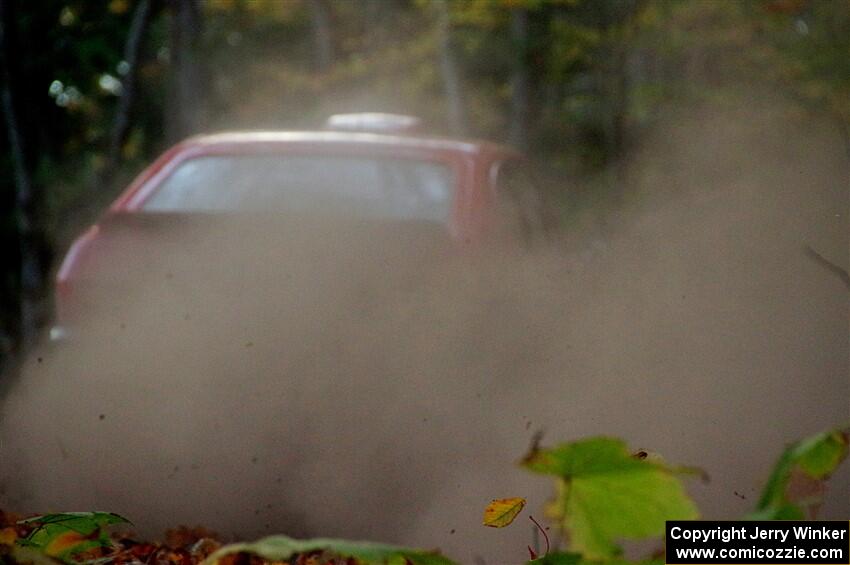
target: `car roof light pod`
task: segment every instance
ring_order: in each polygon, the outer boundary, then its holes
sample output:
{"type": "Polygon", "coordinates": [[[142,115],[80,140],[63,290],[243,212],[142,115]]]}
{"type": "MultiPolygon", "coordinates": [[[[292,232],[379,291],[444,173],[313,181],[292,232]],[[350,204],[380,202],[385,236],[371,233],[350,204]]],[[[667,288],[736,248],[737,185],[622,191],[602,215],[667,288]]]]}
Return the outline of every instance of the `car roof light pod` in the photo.
{"type": "Polygon", "coordinates": [[[326,121],[326,128],[332,130],[383,133],[410,133],[418,129],[421,124],[421,120],[413,116],[385,113],[351,113],[349,114],[336,114],[329,117],[326,121]]]}

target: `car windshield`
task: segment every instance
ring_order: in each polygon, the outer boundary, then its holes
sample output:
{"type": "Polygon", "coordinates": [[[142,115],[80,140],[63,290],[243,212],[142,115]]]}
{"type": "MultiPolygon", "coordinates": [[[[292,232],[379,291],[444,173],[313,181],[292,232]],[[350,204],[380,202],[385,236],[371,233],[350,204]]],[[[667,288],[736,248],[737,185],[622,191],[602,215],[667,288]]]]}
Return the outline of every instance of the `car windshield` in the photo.
{"type": "Polygon", "coordinates": [[[145,212],[339,212],[383,218],[412,218],[444,222],[448,218],[454,181],[453,171],[444,164],[413,159],[332,155],[223,155],[192,158],[179,165],[142,206],[145,212]]]}

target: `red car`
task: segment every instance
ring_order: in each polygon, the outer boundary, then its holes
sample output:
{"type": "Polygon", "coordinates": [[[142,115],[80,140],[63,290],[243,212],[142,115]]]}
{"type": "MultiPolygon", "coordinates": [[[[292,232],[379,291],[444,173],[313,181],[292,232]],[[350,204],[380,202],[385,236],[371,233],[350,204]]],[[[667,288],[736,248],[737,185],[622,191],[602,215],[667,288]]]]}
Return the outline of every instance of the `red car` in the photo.
{"type": "Polygon", "coordinates": [[[72,244],[57,274],[57,324],[51,332],[51,338],[61,338],[80,312],[79,287],[99,282],[105,269],[119,271],[141,251],[124,247],[118,257],[105,251],[116,240],[144,239],[161,218],[199,218],[244,216],[252,214],[293,216],[337,212],[343,216],[408,225],[421,224],[437,226],[458,245],[479,242],[486,237],[506,209],[526,232],[542,225],[542,200],[521,155],[508,147],[484,141],[469,141],[412,135],[407,131],[418,122],[415,118],[383,114],[333,115],[324,131],[269,131],[225,133],[193,137],[169,149],[136,178],[99,221],[72,244]]]}

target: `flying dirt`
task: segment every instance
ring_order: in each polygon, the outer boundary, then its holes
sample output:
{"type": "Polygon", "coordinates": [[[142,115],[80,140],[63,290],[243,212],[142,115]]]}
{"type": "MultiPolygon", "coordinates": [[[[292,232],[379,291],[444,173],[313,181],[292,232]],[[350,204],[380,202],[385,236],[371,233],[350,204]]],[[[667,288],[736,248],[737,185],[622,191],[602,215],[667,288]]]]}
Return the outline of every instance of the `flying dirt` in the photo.
{"type": "MultiPolygon", "coordinates": [[[[439,549],[462,563],[517,563],[532,540],[531,523],[494,531],[480,525],[481,509],[493,498],[522,496],[539,519],[553,485],[515,466],[539,429],[546,444],[592,435],[613,435],[662,454],[668,461],[703,467],[712,481],[687,483],[706,518],[736,518],[753,507],[774,461],[786,443],[849,419],[848,292],[840,278],[805,252],[807,246],[837,266],[847,269],[848,157],[838,133],[820,122],[779,120],[782,106],[759,98],[724,110],[676,112],[640,148],[630,165],[630,199],[605,215],[605,226],[581,214],[547,245],[494,247],[467,254],[445,251],[443,240],[428,233],[350,232],[328,222],[295,228],[237,222],[170,230],[155,255],[140,263],[131,288],[104,289],[92,304],[90,333],[35,352],[4,400],[0,437],[0,506],[20,511],[107,510],[126,515],[148,534],[176,524],[199,524],[242,539],[274,533],[362,538],[439,549]]],[[[831,481],[821,518],[847,519],[850,473],[846,466],[831,481]]]]}

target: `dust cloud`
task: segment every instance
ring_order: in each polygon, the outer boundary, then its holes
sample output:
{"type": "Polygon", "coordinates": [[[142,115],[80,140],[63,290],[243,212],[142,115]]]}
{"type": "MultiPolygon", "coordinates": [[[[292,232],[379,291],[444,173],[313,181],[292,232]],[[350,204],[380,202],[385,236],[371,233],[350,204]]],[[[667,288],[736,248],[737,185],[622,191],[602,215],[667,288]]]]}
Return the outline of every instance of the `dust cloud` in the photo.
{"type": "MultiPolygon", "coordinates": [[[[841,280],[803,253],[806,244],[835,263],[847,268],[848,158],[837,131],[813,119],[789,116],[781,105],[758,98],[725,109],[675,111],[650,135],[629,165],[629,198],[605,215],[605,227],[581,213],[555,241],[528,251],[515,246],[464,253],[448,248],[443,237],[426,229],[406,231],[383,225],[365,230],[321,220],[284,225],[253,221],[162,228],[156,247],[117,250],[135,259],[110,287],[99,288],[86,335],[37,351],[7,395],[0,433],[0,506],[22,511],[106,509],[127,515],[147,535],[177,524],[202,524],[228,535],[247,537],[275,533],[363,538],[440,549],[461,562],[520,563],[532,538],[530,523],[495,531],[479,525],[484,505],[493,497],[524,496],[538,518],[552,484],[515,466],[536,430],[545,430],[544,444],[594,435],[616,435],[678,463],[701,465],[712,481],[687,485],[707,518],[735,518],[753,506],[775,458],[792,439],[847,421],[850,411],[848,359],[848,293],[841,280]]],[[[850,477],[846,466],[832,481],[822,518],[847,518],[850,477]]]]}

